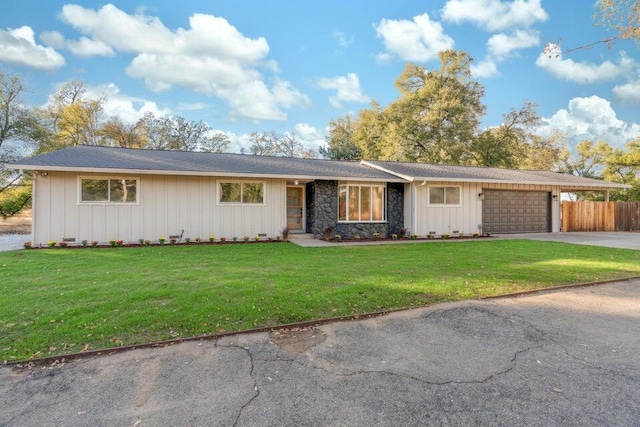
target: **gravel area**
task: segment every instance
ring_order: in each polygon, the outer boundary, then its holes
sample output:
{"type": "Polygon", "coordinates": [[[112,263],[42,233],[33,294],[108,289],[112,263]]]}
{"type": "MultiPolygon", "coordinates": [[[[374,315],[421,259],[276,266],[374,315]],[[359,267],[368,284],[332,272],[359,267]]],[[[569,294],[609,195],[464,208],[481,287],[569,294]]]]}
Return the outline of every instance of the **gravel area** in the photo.
{"type": "Polygon", "coordinates": [[[0,251],[8,251],[12,250],[23,249],[23,243],[30,240],[30,234],[2,234],[0,237],[0,251]]]}

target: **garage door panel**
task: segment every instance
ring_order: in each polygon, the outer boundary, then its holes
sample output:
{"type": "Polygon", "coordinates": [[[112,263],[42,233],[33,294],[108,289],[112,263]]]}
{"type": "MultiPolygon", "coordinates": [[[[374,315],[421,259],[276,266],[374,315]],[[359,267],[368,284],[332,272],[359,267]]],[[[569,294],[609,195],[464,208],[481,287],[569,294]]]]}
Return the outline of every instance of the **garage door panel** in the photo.
{"type": "Polygon", "coordinates": [[[550,231],[549,216],[549,192],[534,192],[506,190],[483,190],[484,197],[483,206],[483,226],[485,231],[495,233],[513,233],[546,232],[550,231]]]}

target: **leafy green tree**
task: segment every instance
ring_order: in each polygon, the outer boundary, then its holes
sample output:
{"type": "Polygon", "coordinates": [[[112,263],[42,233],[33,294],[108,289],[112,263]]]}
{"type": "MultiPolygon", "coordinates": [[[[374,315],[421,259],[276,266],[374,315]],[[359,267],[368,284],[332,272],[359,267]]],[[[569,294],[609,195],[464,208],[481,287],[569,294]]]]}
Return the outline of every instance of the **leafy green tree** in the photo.
{"type": "Polygon", "coordinates": [[[383,117],[389,122],[386,129],[387,139],[398,140],[403,160],[415,160],[436,163],[460,163],[467,148],[475,136],[482,117],[487,109],[482,103],[484,88],[478,81],[472,78],[470,66],[473,59],[465,52],[450,50],[439,52],[440,69],[428,70],[424,67],[409,63],[396,81],[396,86],[400,92],[400,98],[388,106],[383,117]]]}
{"type": "Polygon", "coordinates": [[[325,158],[335,160],[358,160],[362,158],[362,152],[358,145],[354,143],[355,123],[349,114],[334,120],[330,120],[329,125],[329,135],[326,137],[327,147],[321,146],[319,149],[320,154],[325,158]]]}
{"type": "Polygon", "coordinates": [[[640,139],[627,143],[624,150],[616,148],[610,151],[604,161],[604,169],[602,174],[605,179],[626,184],[633,187],[627,190],[617,190],[612,192],[611,199],[615,200],[636,201],[640,201],[640,139]]]}

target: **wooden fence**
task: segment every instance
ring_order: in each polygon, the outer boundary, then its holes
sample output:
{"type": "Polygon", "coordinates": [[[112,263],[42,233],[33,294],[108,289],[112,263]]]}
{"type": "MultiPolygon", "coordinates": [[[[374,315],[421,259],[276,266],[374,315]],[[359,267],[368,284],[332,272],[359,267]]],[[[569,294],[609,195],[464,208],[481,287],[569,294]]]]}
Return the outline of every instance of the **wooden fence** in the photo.
{"type": "Polygon", "coordinates": [[[562,230],[566,232],[577,231],[640,231],[640,202],[565,202],[562,203],[562,230]]]}

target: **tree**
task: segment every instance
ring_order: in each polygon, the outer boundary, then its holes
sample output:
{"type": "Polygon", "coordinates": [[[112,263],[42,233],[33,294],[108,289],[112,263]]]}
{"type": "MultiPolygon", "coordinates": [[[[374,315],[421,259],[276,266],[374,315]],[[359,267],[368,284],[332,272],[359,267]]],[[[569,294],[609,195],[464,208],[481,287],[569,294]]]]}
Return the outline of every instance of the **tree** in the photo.
{"type": "Polygon", "coordinates": [[[144,148],[147,144],[147,140],[139,122],[134,124],[125,124],[119,117],[114,116],[104,123],[101,126],[98,132],[100,139],[100,145],[114,146],[128,148],[144,148]]]}
{"type": "Polygon", "coordinates": [[[159,150],[194,151],[211,152],[223,152],[229,146],[229,140],[227,136],[221,133],[214,132],[209,125],[201,121],[189,121],[182,117],[178,116],[171,117],[167,116],[157,117],[152,113],[146,113],[138,122],[136,126],[143,134],[146,139],[147,148],[159,150]]]}
{"type": "Polygon", "coordinates": [[[327,147],[321,146],[319,149],[320,154],[325,158],[335,160],[360,160],[362,157],[362,151],[354,141],[355,124],[350,115],[346,115],[335,120],[330,120],[329,125],[329,135],[326,137],[327,147]]]}
{"type": "Polygon", "coordinates": [[[286,132],[282,134],[278,134],[273,131],[268,132],[252,132],[249,137],[250,145],[248,149],[241,149],[242,154],[261,155],[306,158],[315,158],[317,154],[312,150],[307,148],[296,138],[295,134],[291,134],[286,132]]]}
{"type": "Polygon", "coordinates": [[[28,108],[22,100],[21,96],[25,89],[21,80],[17,75],[10,76],[0,72],[0,216],[4,218],[14,215],[24,208],[30,200],[31,194],[31,184],[29,176],[15,171],[6,169],[4,165],[15,160],[29,153],[32,149],[30,145],[35,120],[32,110],[28,108]]]}
{"type": "Polygon", "coordinates": [[[606,142],[602,141],[595,143],[585,139],[576,146],[574,155],[570,156],[569,152],[565,151],[562,162],[561,172],[587,178],[593,178],[597,179],[601,178],[602,173],[606,160],[612,154],[612,149],[606,142]]]}
{"type": "Polygon", "coordinates": [[[597,24],[614,30],[618,33],[616,38],[623,39],[634,40],[640,44],[640,2],[637,0],[600,0],[597,2],[598,10],[594,17],[598,19],[597,24]]]}
{"type": "Polygon", "coordinates": [[[485,107],[482,103],[484,88],[480,83],[472,78],[470,66],[472,59],[466,52],[451,50],[439,52],[440,68],[431,70],[412,63],[407,64],[395,83],[400,97],[383,109],[374,101],[369,109],[362,109],[355,119],[341,118],[334,122],[330,130],[329,148],[348,147],[347,152],[360,152],[359,156],[366,159],[406,161],[419,161],[437,163],[460,163],[477,132],[485,107]]]}
{"type": "Polygon", "coordinates": [[[513,109],[503,116],[503,120],[500,126],[485,130],[473,138],[466,155],[466,163],[483,166],[550,170],[556,168],[562,150],[561,135],[554,132],[549,138],[543,138],[535,133],[541,122],[541,119],[536,110],[538,104],[525,100],[523,105],[519,110],[513,109]]]}
{"type": "Polygon", "coordinates": [[[627,143],[624,150],[617,148],[610,151],[604,161],[604,169],[602,174],[605,179],[633,186],[627,190],[617,190],[612,192],[611,198],[614,200],[629,200],[640,201],[640,139],[627,143]]]}

